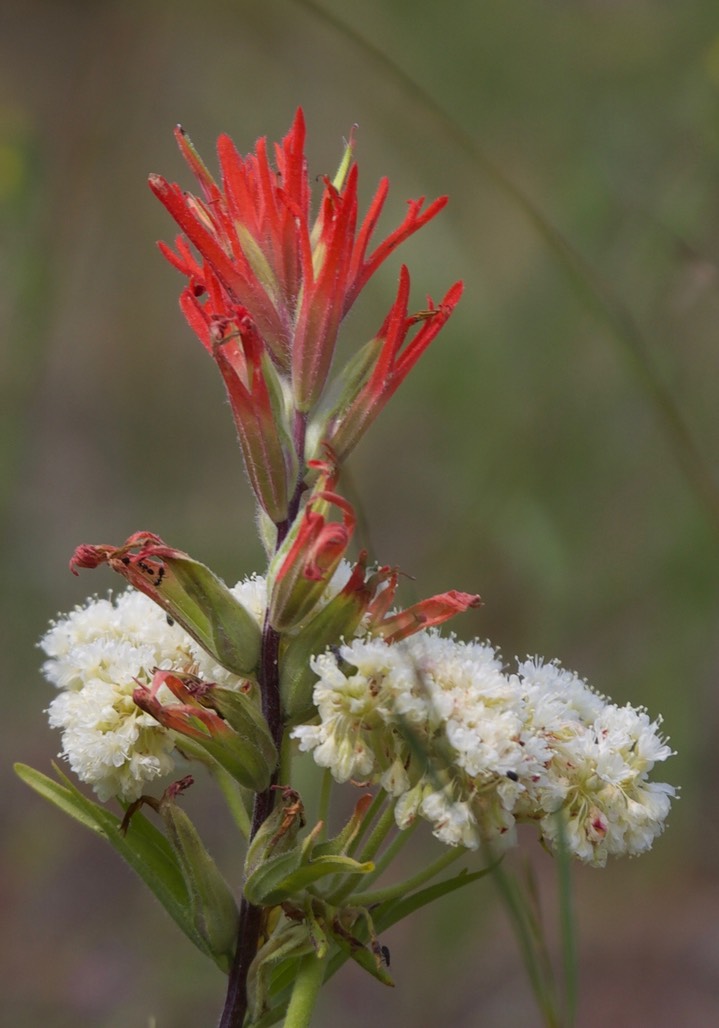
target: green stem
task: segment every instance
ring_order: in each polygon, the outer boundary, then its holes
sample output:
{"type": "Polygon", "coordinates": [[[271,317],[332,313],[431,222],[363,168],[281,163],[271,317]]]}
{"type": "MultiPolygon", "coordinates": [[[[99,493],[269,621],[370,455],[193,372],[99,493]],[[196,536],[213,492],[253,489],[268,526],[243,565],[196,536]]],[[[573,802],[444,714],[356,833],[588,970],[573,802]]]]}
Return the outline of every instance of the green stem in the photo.
{"type": "Polygon", "coordinates": [[[249,838],[251,827],[250,817],[241,786],[236,781],[223,767],[216,765],[211,772],[222,793],[234,822],[245,839],[249,838]]]}
{"type": "Polygon", "coordinates": [[[369,827],[387,799],[387,794],[384,790],[380,789],[374,798],[363,819],[362,825],[347,851],[347,856],[355,856],[361,841],[369,827]]]}
{"type": "Polygon", "coordinates": [[[316,1003],[318,994],[324,978],[325,966],[325,961],[320,959],[314,952],[301,959],[294,984],[284,1023],[284,1028],[307,1028],[310,1024],[310,1019],[316,1003]]]}
{"type": "Polygon", "coordinates": [[[542,1013],[546,1028],[557,1028],[562,1023],[557,1012],[556,989],[543,940],[540,935],[541,927],[537,922],[529,899],[523,892],[513,876],[505,872],[498,862],[493,869],[494,879],[509,915],[535,997],[542,1013]]]}
{"type": "Polygon", "coordinates": [[[557,815],[559,824],[558,845],[556,854],[560,924],[560,935],[562,959],[564,992],[564,1020],[567,1028],[571,1028],[576,1020],[578,989],[577,941],[572,899],[571,858],[566,837],[566,828],[563,820],[557,815]]]}
{"type": "Polygon", "coordinates": [[[321,788],[318,807],[318,816],[317,820],[323,823],[323,828],[321,838],[326,840],[327,836],[327,824],[331,795],[333,780],[329,770],[325,770],[322,777],[321,788]]]}
{"type": "Polygon", "coordinates": [[[453,863],[462,857],[466,856],[467,852],[465,848],[459,846],[450,848],[435,861],[412,877],[400,883],[372,892],[359,892],[352,896],[353,901],[367,907],[392,900],[407,895],[436,876],[453,863]]]}
{"type": "Polygon", "coordinates": [[[373,860],[388,834],[392,829],[395,824],[394,813],[394,803],[390,803],[383,812],[362,851],[359,859],[363,862],[373,860]]]}
{"type": "Polygon", "coordinates": [[[379,860],[375,864],[375,870],[362,878],[362,891],[368,889],[375,881],[379,879],[384,872],[390,865],[412,836],[419,824],[419,820],[415,820],[413,824],[408,828],[400,831],[386,849],[379,860]]]}

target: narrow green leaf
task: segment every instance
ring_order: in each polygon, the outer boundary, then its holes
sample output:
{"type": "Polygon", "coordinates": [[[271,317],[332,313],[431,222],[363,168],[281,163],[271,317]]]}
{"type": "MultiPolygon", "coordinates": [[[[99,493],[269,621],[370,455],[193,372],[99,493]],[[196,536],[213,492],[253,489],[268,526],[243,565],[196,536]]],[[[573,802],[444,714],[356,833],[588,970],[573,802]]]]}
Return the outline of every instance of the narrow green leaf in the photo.
{"type": "Polygon", "coordinates": [[[342,954],[351,958],[371,975],[383,984],[394,988],[394,982],[388,971],[386,964],[378,960],[374,953],[364,945],[360,945],[340,933],[332,931],[332,937],[339,947],[342,954]]]}
{"type": "Polygon", "coordinates": [[[87,814],[86,810],[79,804],[68,788],[51,779],[41,772],[27,765],[20,763],[14,763],[14,770],[18,777],[45,799],[98,835],[107,838],[106,833],[94,817],[87,814]]]}
{"type": "Polygon", "coordinates": [[[162,832],[140,813],[134,814],[126,835],[120,831],[121,820],[103,807],[83,795],[59,769],[55,768],[59,783],[27,765],[15,764],[15,771],[22,780],[39,794],[89,829],[105,838],[142,879],[183,932],[202,952],[212,956],[193,923],[188,894],[181,870],[170,846],[162,832]]]}
{"type": "Polygon", "coordinates": [[[369,873],[374,870],[374,865],[371,861],[361,864],[351,858],[339,856],[325,856],[314,859],[310,862],[303,865],[286,876],[273,888],[265,892],[264,903],[268,905],[278,904],[292,897],[296,897],[314,883],[327,876],[336,874],[351,875],[360,875],[369,873]]]}
{"type": "Polygon", "coordinates": [[[252,872],[245,882],[244,893],[247,901],[256,906],[269,905],[268,897],[280,890],[283,882],[297,869],[301,861],[301,850],[297,847],[288,852],[263,860],[252,872]]]}
{"type": "Polygon", "coordinates": [[[186,812],[174,800],[164,799],[160,803],[160,812],[166,827],[168,839],[175,853],[184,878],[189,897],[189,904],[195,929],[205,942],[216,963],[228,973],[236,943],[239,916],[233,893],[204,845],[200,836],[186,812]]]}
{"type": "Polygon", "coordinates": [[[373,919],[378,932],[385,931],[394,924],[437,899],[484,877],[493,870],[493,866],[470,873],[464,870],[454,877],[435,884],[403,898],[390,901],[381,905],[373,914],[373,919]]]}

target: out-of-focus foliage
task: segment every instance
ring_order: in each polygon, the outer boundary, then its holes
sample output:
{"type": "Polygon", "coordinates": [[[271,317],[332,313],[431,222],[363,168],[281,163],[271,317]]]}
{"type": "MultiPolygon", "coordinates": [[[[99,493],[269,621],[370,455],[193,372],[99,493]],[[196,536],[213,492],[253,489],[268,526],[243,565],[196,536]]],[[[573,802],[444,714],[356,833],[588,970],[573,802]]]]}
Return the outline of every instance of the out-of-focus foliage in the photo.
{"type": "MultiPolygon", "coordinates": [[[[663,712],[678,755],[667,770],[684,791],[666,837],[641,861],[578,875],[582,965],[580,1023],[712,1024],[717,956],[712,939],[719,835],[711,811],[717,771],[717,512],[708,496],[717,489],[719,261],[719,11],[714,0],[476,0],[324,1],[330,20],[299,1],[10,2],[3,6],[0,40],[1,509],[3,541],[5,828],[3,833],[4,1007],[9,1023],[100,1026],[213,1024],[224,986],[107,851],[9,779],[12,759],[46,768],[58,747],[41,714],[49,699],[33,646],[50,615],[113,583],[108,576],[71,578],[65,564],[77,543],[117,541],[138,528],[153,530],[234,581],[262,561],[230,419],[218,377],[176,310],[179,278],[152,247],[173,228],[144,183],[151,170],[188,182],[170,132],[180,120],[209,161],[220,130],[247,151],[259,134],[280,138],[300,102],[306,110],[313,170],[331,174],[354,121],[365,200],[381,173],[391,177],[388,221],[396,222],[408,196],[451,194],[451,206],[408,250],[417,307],[461,276],[467,291],[456,316],[356,452],[352,480],[374,554],[414,575],[421,596],[452,587],[482,592],[487,607],[464,619],[464,633],[491,637],[507,654],[559,656],[609,695],[663,712]],[[586,261],[592,275],[571,276],[531,216],[457,139],[463,131],[586,261]],[[698,457],[689,476],[676,410],[696,441],[698,457]],[[672,401],[669,409],[647,383],[647,367],[672,401]]],[[[318,1013],[317,1025],[367,1023],[513,1026],[536,1018],[504,922],[486,882],[389,937],[397,990],[373,990],[349,970],[333,983],[318,1013]]],[[[384,268],[344,332],[347,348],[364,342],[378,325],[395,287],[396,268],[384,268]]],[[[218,812],[195,809],[230,880],[238,878],[218,812]]],[[[534,854],[539,876],[551,878],[550,858],[534,854]]],[[[187,802],[198,806],[209,792],[198,787],[187,802]]]]}

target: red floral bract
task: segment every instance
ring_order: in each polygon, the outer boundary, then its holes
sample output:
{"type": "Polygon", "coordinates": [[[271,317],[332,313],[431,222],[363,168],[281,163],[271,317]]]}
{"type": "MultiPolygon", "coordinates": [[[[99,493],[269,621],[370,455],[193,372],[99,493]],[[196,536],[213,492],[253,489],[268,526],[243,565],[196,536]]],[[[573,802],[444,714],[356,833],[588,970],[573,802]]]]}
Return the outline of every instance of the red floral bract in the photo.
{"type": "Polygon", "coordinates": [[[310,226],[310,189],[304,149],[305,122],[300,108],[288,135],[275,148],[275,171],[270,166],[265,138],[257,141],[255,153],[243,158],[227,136],[221,136],[217,145],[223,185],[218,187],[182,129],[175,130],[178,143],[202,190],[203,200],[185,193],[159,176],[150,176],[150,186],[202,257],[197,262],[181,236],[176,242],[177,253],[160,244],[168,259],[189,278],[192,294],[217,293],[218,283],[224,293],[225,310],[241,304],[248,309],[280,367],[303,378],[304,363],[329,364],[317,355],[331,353],[338,325],[370,277],[396,247],[435,216],[446,205],[447,197],[440,197],[423,210],[424,198],[409,203],[405,219],[387,238],[368,254],[370,240],[384,205],[390,184],[383,178],[357,231],[357,166],[351,162],[352,142],[334,183],[326,177],[317,220],[310,226]]]}

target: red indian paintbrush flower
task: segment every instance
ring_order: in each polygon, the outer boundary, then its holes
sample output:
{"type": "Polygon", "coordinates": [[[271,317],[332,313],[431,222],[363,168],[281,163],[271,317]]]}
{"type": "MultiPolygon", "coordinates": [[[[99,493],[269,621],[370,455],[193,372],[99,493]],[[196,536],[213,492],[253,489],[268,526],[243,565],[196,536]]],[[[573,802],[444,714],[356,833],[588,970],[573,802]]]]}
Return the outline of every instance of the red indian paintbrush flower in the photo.
{"type": "Polygon", "coordinates": [[[388,195],[388,180],[383,178],[362,221],[358,219],[358,174],[351,137],[335,179],[324,178],[318,213],[312,222],[310,185],[304,149],[305,129],[303,113],[299,108],[287,137],[274,147],[274,169],[265,138],[257,141],[255,152],[243,158],[225,135],[217,142],[221,180],[216,183],[182,129],[175,131],[178,144],[200,185],[201,197],[190,195],[158,176],[150,177],[150,186],[182,230],[173,250],[160,243],[168,260],[190,280],[180,299],[185,317],[219,365],[226,383],[250,479],[262,506],[276,524],[284,519],[299,469],[318,449],[326,429],[337,441],[336,451],[343,458],[451,314],[461,294],[461,283],[452,287],[437,308],[429,301],[426,311],[408,316],[409,275],[403,268],[397,299],[376,338],[340,374],[331,394],[342,399],[317,410],[329,376],[340,324],[372,275],[400,244],[434,217],[448,202],[443,196],[424,207],[424,198],[410,201],[404,221],[373,249],[370,241],[388,195]],[[312,452],[305,454],[305,427],[312,417],[312,452]],[[407,337],[415,324],[421,325],[411,341],[407,337]]]}

